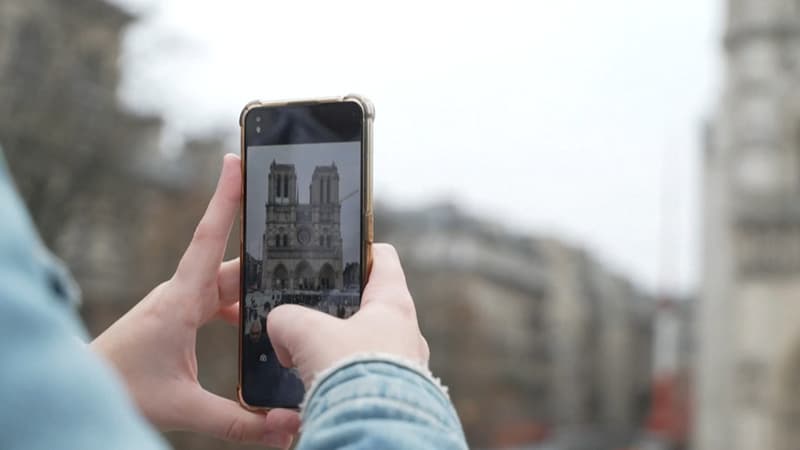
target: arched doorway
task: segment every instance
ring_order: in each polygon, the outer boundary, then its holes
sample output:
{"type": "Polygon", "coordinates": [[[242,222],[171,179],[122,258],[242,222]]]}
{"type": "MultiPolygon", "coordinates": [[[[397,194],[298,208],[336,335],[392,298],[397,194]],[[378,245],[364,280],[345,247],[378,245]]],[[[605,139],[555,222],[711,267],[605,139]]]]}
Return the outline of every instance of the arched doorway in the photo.
{"type": "Polygon", "coordinates": [[[321,289],[326,290],[334,289],[336,287],[335,278],[335,272],[330,264],[326,263],[322,267],[319,274],[320,286],[321,289]]]}
{"type": "Polygon", "coordinates": [[[289,286],[289,279],[288,272],[286,268],[283,264],[278,264],[278,266],[273,270],[272,288],[276,290],[287,289],[289,286]]]}
{"type": "Polygon", "coordinates": [[[301,261],[297,266],[295,270],[295,288],[302,290],[308,290],[315,289],[315,279],[313,271],[310,265],[307,261],[301,261]]]}

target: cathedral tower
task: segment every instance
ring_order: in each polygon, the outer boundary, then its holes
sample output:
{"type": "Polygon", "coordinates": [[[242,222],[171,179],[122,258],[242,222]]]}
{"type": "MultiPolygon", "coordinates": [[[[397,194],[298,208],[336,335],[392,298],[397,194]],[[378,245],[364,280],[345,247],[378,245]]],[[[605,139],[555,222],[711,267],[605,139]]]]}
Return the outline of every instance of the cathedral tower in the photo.
{"type": "Polygon", "coordinates": [[[294,205],[298,203],[297,188],[297,177],[295,171],[295,166],[290,164],[277,164],[274,160],[270,167],[268,178],[268,204],[275,205],[294,205]]]}

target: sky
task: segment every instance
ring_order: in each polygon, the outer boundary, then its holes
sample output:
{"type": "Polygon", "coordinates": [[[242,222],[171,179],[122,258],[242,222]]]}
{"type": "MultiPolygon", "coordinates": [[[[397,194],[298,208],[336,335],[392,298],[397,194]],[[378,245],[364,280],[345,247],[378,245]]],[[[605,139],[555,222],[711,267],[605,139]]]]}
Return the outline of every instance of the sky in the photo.
{"type": "Polygon", "coordinates": [[[261,260],[262,240],[266,216],[267,178],[270,164],[274,161],[280,164],[291,164],[295,165],[299,198],[299,203],[308,204],[310,200],[309,188],[315,166],[328,166],[335,162],[339,175],[339,187],[340,199],[347,197],[352,193],[356,192],[341,204],[340,221],[343,243],[343,267],[349,262],[360,262],[360,240],[358,236],[360,231],[360,141],[334,143],[261,146],[252,146],[248,151],[247,168],[247,230],[246,245],[249,252],[261,260]]]}
{"type": "Polygon", "coordinates": [[[163,114],[167,119],[166,148],[186,134],[230,133],[235,150],[238,114],[248,100],[296,98],[362,93],[376,105],[374,176],[375,198],[404,208],[451,201],[479,218],[500,222],[514,232],[551,236],[588,249],[604,264],[653,292],[692,293],[697,286],[699,270],[701,128],[714,112],[721,77],[720,39],[722,9],[719,1],[675,0],[442,1],[252,1],[200,2],[189,0],[114,0],[142,17],[127,32],[121,59],[124,72],[119,94],[134,111],[163,114]]]}

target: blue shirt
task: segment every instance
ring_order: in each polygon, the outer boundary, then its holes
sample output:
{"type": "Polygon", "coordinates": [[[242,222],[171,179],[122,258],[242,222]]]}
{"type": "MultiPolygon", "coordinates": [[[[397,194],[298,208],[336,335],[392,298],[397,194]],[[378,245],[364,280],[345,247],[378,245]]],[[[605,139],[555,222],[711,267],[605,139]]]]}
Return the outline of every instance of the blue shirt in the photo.
{"type": "MultiPolygon", "coordinates": [[[[129,449],[134,450],[164,449],[168,446],[158,432],[139,414],[119,378],[109,365],[89,349],[85,342],[88,337],[75,311],[77,289],[61,263],[44,247],[11,182],[0,151],[0,308],[0,449],[51,450],[129,449]]],[[[297,449],[467,449],[458,418],[446,394],[429,375],[413,366],[383,358],[364,357],[344,364],[320,378],[310,391],[304,411],[303,430],[297,449]]]]}

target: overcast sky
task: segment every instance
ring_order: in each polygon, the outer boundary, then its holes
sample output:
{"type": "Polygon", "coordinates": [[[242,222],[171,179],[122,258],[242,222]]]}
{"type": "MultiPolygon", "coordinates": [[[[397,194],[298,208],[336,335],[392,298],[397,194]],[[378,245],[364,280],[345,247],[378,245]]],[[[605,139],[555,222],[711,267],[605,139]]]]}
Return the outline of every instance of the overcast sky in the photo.
{"type": "Polygon", "coordinates": [[[518,232],[552,235],[589,249],[612,269],[627,275],[648,288],[693,289],[698,278],[700,128],[712,112],[720,81],[720,1],[676,0],[439,1],[378,2],[374,1],[269,1],[115,0],[140,13],[144,19],[129,30],[123,55],[123,100],[137,110],[165,114],[172,135],[214,130],[235,133],[239,111],[247,100],[306,97],[360,92],[376,104],[375,197],[406,207],[449,199],[481,217],[493,216],[518,232]]]}

